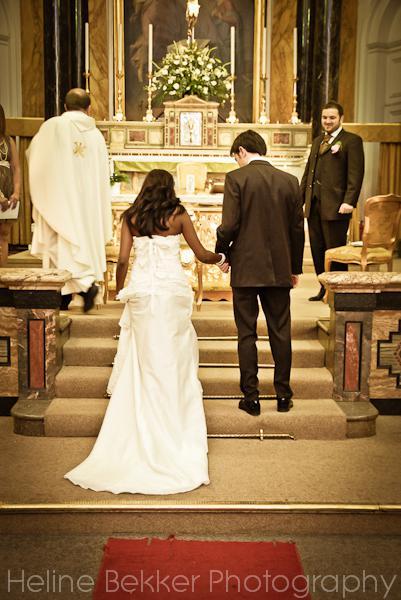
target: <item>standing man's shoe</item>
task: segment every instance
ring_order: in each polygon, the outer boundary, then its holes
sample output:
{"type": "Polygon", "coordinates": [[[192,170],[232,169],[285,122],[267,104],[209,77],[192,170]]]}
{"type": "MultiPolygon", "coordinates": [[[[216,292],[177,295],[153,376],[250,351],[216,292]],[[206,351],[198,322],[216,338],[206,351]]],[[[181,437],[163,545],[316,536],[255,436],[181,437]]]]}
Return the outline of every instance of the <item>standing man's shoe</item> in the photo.
{"type": "Polygon", "coordinates": [[[289,398],[277,398],[277,411],[280,412],[289,412],[289,411],[293,406],[293,401],[289,398]]]}
{"type": "Polygon", "coordinates": [[[322,301],[325,295],[326,290],[325,289],[322,285],[318,294],[309,298],[309,301],[322,301]]]}
{"type": "Polygon", "coordinates": [[[97,287],[95,283],[92,283],[91,287],[89,288],[87,292],[80,292],[80,294],[84,299],[84,311],[85,313],[92,309],[93,308],[95,299],[98,293],[99,288],[97,287]]]}
{"type": "Polygon", "coordinates": [[[243,410],[249,414],[253,416],[256,416],[260,415],[260,404],[259,400],[255,400],[241,399],[238,405],[239,409],[243,410]]]}

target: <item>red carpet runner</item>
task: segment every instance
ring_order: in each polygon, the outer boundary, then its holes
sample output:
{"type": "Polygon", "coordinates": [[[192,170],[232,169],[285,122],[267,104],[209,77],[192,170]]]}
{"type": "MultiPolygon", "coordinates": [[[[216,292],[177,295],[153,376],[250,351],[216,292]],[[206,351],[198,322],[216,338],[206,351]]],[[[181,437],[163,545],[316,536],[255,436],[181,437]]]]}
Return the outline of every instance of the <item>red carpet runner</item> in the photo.
{"type": "Polygon", "coordinates": [[[310,600],[307,579],[304,575],[295,544],[278,542],[243,542],[187,541],[170,538],[166,540],[156,539],[109,539],[106,545],[94,595],[94,600],[123,600],[138,597],[145,599],[172,600],[176,598],[197,600],[246,599],[293,600],[298,599],[310,600]]]}

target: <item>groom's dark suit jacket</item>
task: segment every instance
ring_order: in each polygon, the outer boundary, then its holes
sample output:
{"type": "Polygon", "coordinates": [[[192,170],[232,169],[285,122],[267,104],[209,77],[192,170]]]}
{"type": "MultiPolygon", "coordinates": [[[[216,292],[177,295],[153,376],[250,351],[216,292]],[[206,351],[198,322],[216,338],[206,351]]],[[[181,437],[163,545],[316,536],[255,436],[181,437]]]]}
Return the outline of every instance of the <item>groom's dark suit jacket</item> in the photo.
{"type": "Polygon", "coordinates": [[[223,252],[227,256],[231,266],[231,287],[291,287],[291,274],[302,274],[302,268],[304,241],[304,220],[301,195],[297,179],[293,176],[277,169],[265,160],[255,160],[245,166],[226,174],[222,218],[222,223],[217,230],[216,252],[223,252]]]}

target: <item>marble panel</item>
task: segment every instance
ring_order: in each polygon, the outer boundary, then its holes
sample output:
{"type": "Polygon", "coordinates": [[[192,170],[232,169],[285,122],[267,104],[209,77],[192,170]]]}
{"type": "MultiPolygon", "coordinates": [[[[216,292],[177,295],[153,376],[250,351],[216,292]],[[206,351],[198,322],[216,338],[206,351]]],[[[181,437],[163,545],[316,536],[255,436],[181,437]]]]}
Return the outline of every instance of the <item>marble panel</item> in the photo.
{"type": "Polygon", "coordinates": [[[271,65],[270,106],[270,117],[271,123],[287,123],[290,118],[292,111],[293,87],[293,30],[296,25],[297,0],[275,0],[272,4],[272,37],[271,46],[272,50],[271,65]]]}
{"type": "Polygon", "coordinates": [[[347,2],[343,2],[341,8],[340,56],[339,73],[339,77],[338,100],[344,109],[345,118],[351,122],[354,120],[355,112],[356,49],[357,37],[358,0],[347,0],[347,2]]]}
{"type": "Polygon", "coordinates": [[[107,0],[88,0],[89,18],[90,42],[90,67],[91,115],[97,120],[107,120],[109,117],[109,82],[108,59],[108,38],[107,15],[107,0]]]}
{"type": "Polygon", "coordinates": [[[163,144],[163,131],[164,130],[161,129],[157,130],[150,130],[149,133],[149,144],[157,146],[163,144]]]}
{"type": "Polygon", "coordinates": [[[19,369],[19,398],[31,400],[38,399],[49,399],[54,397],[55,393],[55,377],[59,369],[59,365],[57,347],[57,311],[50,309],[17,309],[18,333],[19,369]],[[45,364],[44,368],[45,372],[44,389],[37,389],[30,386],[29,338],[29,324],[31,320],[42,320],[44,324],[44,346],[45,364]]]}
{"type": "Polygon", "coordinates": [[[7,397],[18,397],[18,347],[17,322],[16,309],[7,307],[0,307],[0,338],[9,339],[10,360],[8,365],[0,365],[0,396],[7,397]]]}
{"type": "Polygon", "coordinates": [[[44,115],[44,66],[43,43],[43,0],[22,0],[21,5],[21,55],[22,99],[22,115],[25,117],[40,117],[44,115]]]}
{"type": "Polygon", "coordinates": [[[45,387],[45,330],[45,321],[42,319],[29,319],[28,324],[28,349],[29,387],[32,389],[41,389],[45,387]]]}
{"type": "Polygon", "coordinates": [[[401,377],[396,375],[401,366],[401,347],[398,343],[398,334],[401,340],[401,310],[395,311],[383,311],[374,311],[373,320],[372,343],[371,365],[369,382],[371,398],[376,399],[384,398],[401,399],[401,385],[400,381],[401,377]],[[393,342],[393,359],[385,366],[385,360],[380,355],[384,345],[393,342]]]}
{"type": "Polygon", "coordinates": [[[333,357],[333,397],[335,400],[354,401],[365,401],[369,400],[369,394],[368,379],[371,360],[372,313],[367,312],[341,311],[336,311],[334,322],[333,357]],[[355,391],[347,390],[345,384],[346,380],[345,376],[346,354],[346,325],[351,322],[359,323],[361,328],[360,353],[359,365],[360,365],[360,385],[355,391]]]}
{"type": "Polygon", "coordinates": [[[355,392],[359,391],[360,381],[360,345],[362,324],[359,322],[347,322],[345,325],[345,346],[344,369],[344,391],[349,392],[355,392]]]}

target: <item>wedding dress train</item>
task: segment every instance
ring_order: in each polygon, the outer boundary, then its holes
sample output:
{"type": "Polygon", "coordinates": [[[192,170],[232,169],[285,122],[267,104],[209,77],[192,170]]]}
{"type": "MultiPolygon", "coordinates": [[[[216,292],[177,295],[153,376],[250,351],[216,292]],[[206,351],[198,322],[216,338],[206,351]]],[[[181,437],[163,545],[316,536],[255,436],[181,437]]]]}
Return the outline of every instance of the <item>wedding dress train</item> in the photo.
{"type": "Polygon", "coordinates": [[[179,236],[156,236],[134,238],[135,255],[130,282],[117,296],[125,305],[120,322],[121,330],[117,353],[108,388],[111,396],[99,435],[89,456],[78,466],[66,474],[65,478],[86,489],[118,493],[169,494],[188,491],[208,482],[207,436],[201,385],[198,379],[198,350],[196,334],[191,321],[193,294],[180,262],[179,236]]]}

